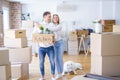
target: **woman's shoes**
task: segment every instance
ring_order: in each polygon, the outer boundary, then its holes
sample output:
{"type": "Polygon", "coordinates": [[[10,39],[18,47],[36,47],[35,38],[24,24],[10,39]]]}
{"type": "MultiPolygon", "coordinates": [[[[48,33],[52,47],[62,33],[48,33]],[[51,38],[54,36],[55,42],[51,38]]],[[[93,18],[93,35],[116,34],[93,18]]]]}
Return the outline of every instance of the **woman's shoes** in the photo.
{"type": "Polygon", "coordinates": [[[56,80],[63,77],[62,74],[59,74],[56,76],[56,80]]]}

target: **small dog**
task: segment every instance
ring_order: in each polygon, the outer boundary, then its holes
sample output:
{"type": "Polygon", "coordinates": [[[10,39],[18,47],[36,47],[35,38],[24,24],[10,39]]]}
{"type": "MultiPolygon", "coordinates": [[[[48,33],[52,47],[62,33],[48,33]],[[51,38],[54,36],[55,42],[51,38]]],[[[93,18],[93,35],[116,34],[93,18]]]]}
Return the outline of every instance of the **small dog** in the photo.
{"type": "Polygon", "coordinates": [[[80,63],[76,63],[72,61],[68,61],[64,63],[63,71],[62,75],[65,75],[65,73],[71,74],[69,73],[73,71],[75,75],[76,73],[77,75],[76,70],[78,69],[82,70],[82,67],[80,63]]]}

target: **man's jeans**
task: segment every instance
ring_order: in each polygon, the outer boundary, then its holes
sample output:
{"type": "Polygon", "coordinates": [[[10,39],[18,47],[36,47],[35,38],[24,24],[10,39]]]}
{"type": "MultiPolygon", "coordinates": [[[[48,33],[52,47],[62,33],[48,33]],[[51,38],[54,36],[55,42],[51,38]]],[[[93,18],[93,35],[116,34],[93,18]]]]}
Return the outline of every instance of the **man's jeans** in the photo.
{"type": "Polygon", "coordinates": [[[44,76],[45,75],[44,64],[46,53],[48,55],[50,62],[51,70],[51,74],[54,75],[55,73],[55,66],[54,55],[54,51],[53,46],[49,46],[51,47],[40,47],[39,49],[39,53],[40,67],[40,71],[42,76],[44,76]]]}

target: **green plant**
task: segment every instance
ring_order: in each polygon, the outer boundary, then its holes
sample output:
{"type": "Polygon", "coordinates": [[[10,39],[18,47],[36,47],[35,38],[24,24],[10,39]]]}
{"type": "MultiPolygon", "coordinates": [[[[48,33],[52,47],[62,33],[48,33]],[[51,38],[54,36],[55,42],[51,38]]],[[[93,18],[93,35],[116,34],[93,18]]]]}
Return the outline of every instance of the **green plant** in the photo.
{"type": "Polygon", "coordinates": [[[38,28],[41,30],[44,30],[44,27],[42,25],[38,28]]]}
{"type": "Polygon", "coordinates": [[[93,23],[100,23],[101,25],[101,20],[94,20],[93,23]]]}
{"type": "Polygon", "coordinates": [[[49,35],[50,32],[51,31],[47,28],[46,27],[46,31],[49,35]]]}

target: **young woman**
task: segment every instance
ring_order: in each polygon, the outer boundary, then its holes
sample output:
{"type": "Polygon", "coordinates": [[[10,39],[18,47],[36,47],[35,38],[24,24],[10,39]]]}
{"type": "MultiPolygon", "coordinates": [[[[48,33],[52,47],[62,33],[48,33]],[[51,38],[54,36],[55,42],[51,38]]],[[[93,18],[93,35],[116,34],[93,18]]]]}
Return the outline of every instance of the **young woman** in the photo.
{"type": "Polygon", "coordinates": [[[60,29],[56,31],[53,31],[53,32],[55,35],[55,41],[54,45],[55,57],[55,62],[57,70],[58,75],[56,76],[56,80],[57,79],[62,77],[63,67],[63,60],[64,46],[64,42],[62,38],[63,38],[62,33],[62,26],[60,24],[59,16],[57,14],[53,14],[53,16],[52,21],[54,26],[56,27],[60,27],[60,29]]]}

